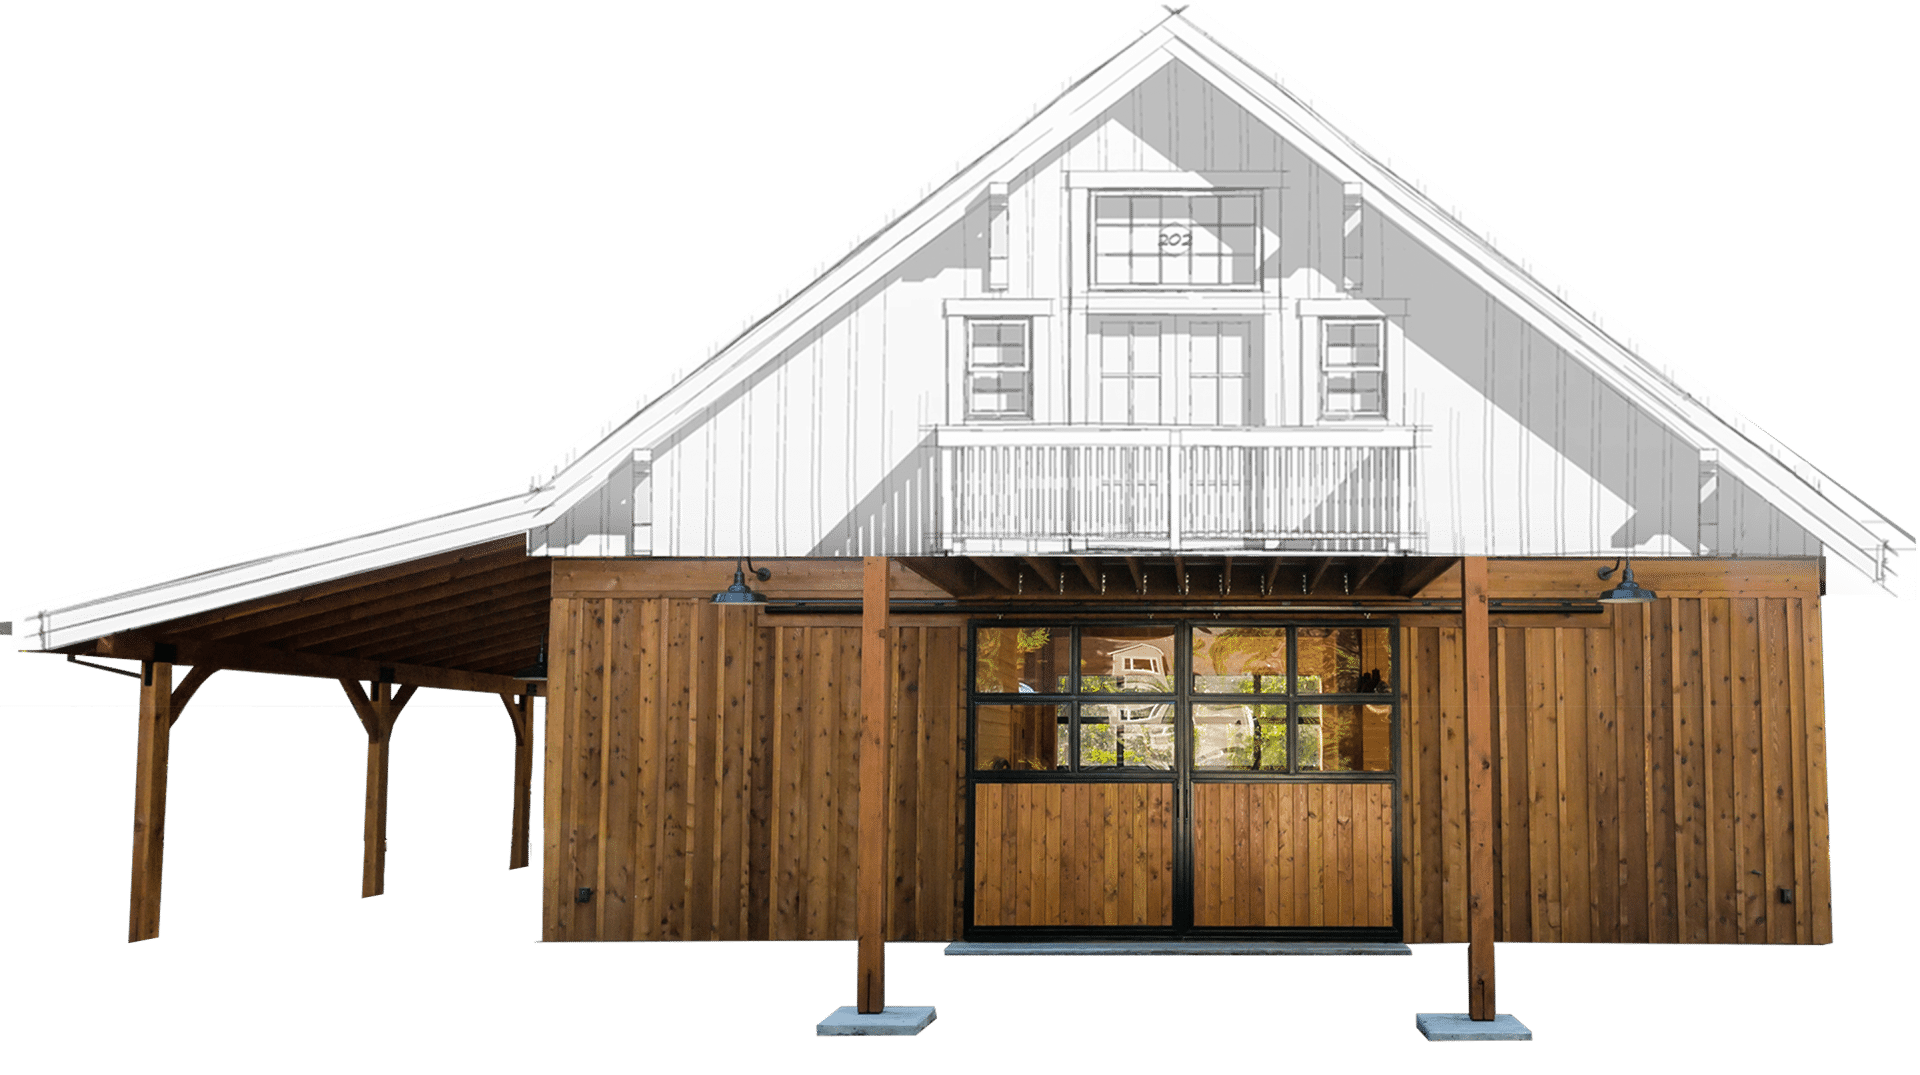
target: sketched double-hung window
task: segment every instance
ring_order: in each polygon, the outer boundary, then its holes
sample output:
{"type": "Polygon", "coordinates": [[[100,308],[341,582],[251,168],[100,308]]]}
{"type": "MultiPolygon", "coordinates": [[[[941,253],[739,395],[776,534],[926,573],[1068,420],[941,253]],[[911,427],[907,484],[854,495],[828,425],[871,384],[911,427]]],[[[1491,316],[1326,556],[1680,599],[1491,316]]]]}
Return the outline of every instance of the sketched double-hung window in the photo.
{"type": "Polygon", "coordinates": [[[1032,377],[1031,322],[1025,319],[974,319],[967,323],[968,340],[966,384],[968,418],[978,420],[1024,420],[1032,417],[1032,377]]]}
{"type": "Polygon", "coordinates": [[[1320,363],[1321,417],[1331,419],[1386,418],[1385,324],[1379,319],[1356,320],[1330,320],[1323,322],[1320,363]]]}

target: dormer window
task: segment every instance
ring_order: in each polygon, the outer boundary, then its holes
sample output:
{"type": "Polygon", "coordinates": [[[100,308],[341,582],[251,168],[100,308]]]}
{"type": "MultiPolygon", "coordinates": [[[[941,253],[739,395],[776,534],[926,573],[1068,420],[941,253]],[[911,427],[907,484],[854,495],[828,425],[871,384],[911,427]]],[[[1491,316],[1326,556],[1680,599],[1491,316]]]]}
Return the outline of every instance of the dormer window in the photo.
{"type": "Polygon", "coordinates": [[[974,319],[967,322],[968,350],[966,378],[967,417],[971,420],[1023,420],[1032,418],[1032,366],[1030,342],[1030,321],[1026,319],[974,319]]]}
{"type": "Polygon", "coordinates": [[[1097,289],[1212,289],[1260,287],[1260,194],[1256,191],[1094,193],[1093,199],[1092,286],[1097,289]]]}

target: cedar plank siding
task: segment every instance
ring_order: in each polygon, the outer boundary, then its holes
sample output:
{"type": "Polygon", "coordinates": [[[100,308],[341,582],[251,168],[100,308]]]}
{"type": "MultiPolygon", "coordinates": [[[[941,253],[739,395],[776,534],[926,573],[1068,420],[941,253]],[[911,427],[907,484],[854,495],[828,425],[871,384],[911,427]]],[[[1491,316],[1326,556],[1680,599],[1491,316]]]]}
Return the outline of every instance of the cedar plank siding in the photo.
{"type": "MultiPolygon", "coordinates": [[[[1504,941],[1830,943],[1819,588],[1811,562],[1637,564],[1662,599],[1594,614],[1492,616],[1496,937],[1504,941]]],[[[857,620],[719,608],[687,590],[712,581],[697,563],[577,562],[556,565],[547,733],[545,936],[547,940],[852,939],[860,674],[857,620]]],[[[890,939],[935,941],[961,936],[967,841],[983,841],[973,880],[976,922],[1075,924],[1097,906],[1097,925],[1171,921],[1170,809],[1148,785],[981,785],[969,818],[965,765],[965,620],[916,615],[895,622],[889,792],[890,939]]],[[[1248,925],[1389,924],[1398,872],[1407,942],[1467,940],[1458,617],[1408,612],[1401,617],[1401,774],[1398,818],[1381,784],[1201,785],[1196,863],[1198,921],[1248,925]],[[1396,828],[1402,841],[1397,871],[1386,860],[1396,828]]],[[[1592,568],[1576,561],[1495,561],[1489,576],[1496,597],[1541,597],[1585,588],[1592,568]]],[[[787,564],[784,575],[811,595],[828,595],[836,573],[857,581],[858,562],[787,564]]],[[[1441,597],[1458,579],[1448,574],[1422,594],[1441,597]]]]}
{"type": "MultiPolygon", "coordinates": [[[[782,626],[779,620],[693,598],[559,597],[548,718],[550,758],[572,759],[549,788],[545,934],[547,940],[850,939],[854,938],[853,860],[856,825],[860,668],[857,620],[842,626],[782,626]],[[574,902],[579,888],[594,889],[589,903],[574,902]]],[[[891,940],[935,940],[958,936],[964,856],[955,821],[964,798],[963,625],[895,628],[890,784],[894,800],[889,855],[891,940]]]]}
{"type": "MultiPolygon", "coordinates": [[[[1825,841],[1825,766],[1821,694],[1810,680],[1807,654],[1819,652],[1817,597],[1662,598],[1649,606],[1618,605],[1577,625],[1525,627],[1513,616],[1493,626],[1494,673],[1496,938],[1503,941],[1830,943],[1830,894],[1825,841]],[[1780,888],[1793,888],[1793,904],[1779,903],[1780,888]]],[[[1438,795],[1450,772],[1436,746],[1447,711],[1430,654],[1457,643],[1458,626],[1403,625],[1403,851],[1408,890],[1404,936],[1408,942],[1465,942],[1465,848],[1438,795]]]]}

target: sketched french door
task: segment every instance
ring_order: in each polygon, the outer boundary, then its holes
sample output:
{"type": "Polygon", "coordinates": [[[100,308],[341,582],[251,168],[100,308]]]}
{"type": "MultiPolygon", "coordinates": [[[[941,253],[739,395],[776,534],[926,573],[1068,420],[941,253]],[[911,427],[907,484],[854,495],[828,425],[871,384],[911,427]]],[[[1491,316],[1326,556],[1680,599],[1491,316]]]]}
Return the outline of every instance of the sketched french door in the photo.
{"type": "Polygon", "coordinates": [[[1247,319],[1180,316],[1098,317],[1091,324],[1093,399],[1089,420],[1099,424],[1134,426],[1170,424],[1208,426],[1241,426],[1255,421],[1251,374],[1256,365],[1254,322],[1247,319]]]}

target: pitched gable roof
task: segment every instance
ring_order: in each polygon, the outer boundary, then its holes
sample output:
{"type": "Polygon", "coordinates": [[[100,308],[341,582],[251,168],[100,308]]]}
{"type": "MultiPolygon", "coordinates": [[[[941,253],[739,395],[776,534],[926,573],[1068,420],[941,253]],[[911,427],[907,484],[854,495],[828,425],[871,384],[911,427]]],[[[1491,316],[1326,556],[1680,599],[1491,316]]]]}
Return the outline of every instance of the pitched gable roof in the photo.
{"type": "Polygon", "coordinates": [[[705,409],[956,222],[992,181],[1010,178],[1064,144],[1087,123],[1172,62],[1183,63],[1335,176],[1366,185],[1368,205],[1426,244],[1462,274],[1520,314],[1605,381],[1699,448],[1717,450],[1721,466],[1812,533],[1834,554],[1878,583],[1888,582],[1890,553],[1913,547],[1913,537],[1758,428],[1713,411],[1578,312],[1266,75],[1177,14],[1170,15],[1072,85],[1020,127],[760,320],[558,473],[549,484],[526,494],[321,546],[207,572],[28,618],[44,649],[521,532],[556,520],[640,449],[650,447],[703,416],[705,409]]]}
{"type": "Polygon", "coordinates": [[[1066,90],[1033,118],[718,352],[714,357],[611,433],[553,479],[533,524],[553,523],[636,448],[650,447],[701,416],[706,407],[959,219],[992,181],[1008,179],[1056,148],[1117,100],[1173,61],[1185,64],[1332,174],[1366,185],[1368,205],[1423,242],[1467,278],[1521,315],[1600,378],[1698,448],[1717,451],[1720,465],[1820,540],[1833,554],[1881,585],[1888,582],[1890,553],[1914,547],[1913,537],[1804,459],[1752,424],[1715,412],[1593,322],[1321,117],[1312,107],[1179,15],[1174,13],[1066,90]]]}

